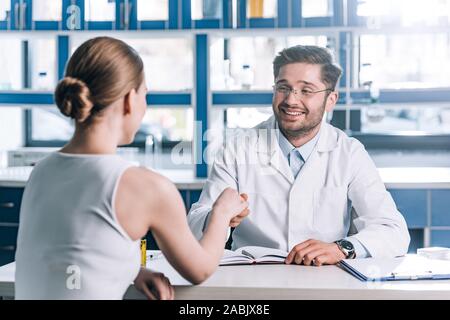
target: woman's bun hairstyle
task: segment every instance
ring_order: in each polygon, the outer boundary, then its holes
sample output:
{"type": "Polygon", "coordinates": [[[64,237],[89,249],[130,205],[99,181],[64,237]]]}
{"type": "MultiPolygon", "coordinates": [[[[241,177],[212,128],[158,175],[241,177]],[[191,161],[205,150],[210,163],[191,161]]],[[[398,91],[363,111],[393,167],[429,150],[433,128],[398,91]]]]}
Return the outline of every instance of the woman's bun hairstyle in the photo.
{"type": "Polygon", "coordinates": [[[100,116],[107,107],[127,94],[133,89],[138,90],[144,79],[143,70],[143,63],[137,52],[123,41],[109,37],[98,37],[88,40],[75,50],[66,67],[65,77],[59,82],[55,90],[55,101],[60,111],[65,115],[74,119],[79,123],[88,125],[96,116],[100,116]]]}
{"type": "Polygon", "coordinates": [[[91,100],[91,96],[90,91],[86,84],[81,80],[71,77],[64,77],[58,84],[55,91],[55,101],[61,113],[81,123],[85,121],[90,115],[94,104],[91,100]]]}

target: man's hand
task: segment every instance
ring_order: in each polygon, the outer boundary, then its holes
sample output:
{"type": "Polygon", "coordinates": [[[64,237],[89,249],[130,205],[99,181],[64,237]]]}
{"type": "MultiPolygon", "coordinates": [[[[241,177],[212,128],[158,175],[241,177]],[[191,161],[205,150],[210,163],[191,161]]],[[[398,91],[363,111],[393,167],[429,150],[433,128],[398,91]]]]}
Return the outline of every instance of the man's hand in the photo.
{"type": "Polygon", "coordinates": [[[157,272],[153,272],[147,269],[141,268],[139,273],[134,282],[135,287],[140,291],[150,300],[174,300],[174,290],[170,283],[169,279],[161,273],[157,272]]]}
{"type": "Polygon", "coordinates": [[[214,203],[212,207],[212,212],[215,212],[221,216],[227,217],[230,225],[232,220],[238,216],[243,214],[248,208],[248,202],[246,201],[247,197],[244,197],[241,193],[241,195],[234,189],[227,187],[223,191],[219,196],[214,203]]]}
{"type": "MultiPolygon", "coordinates": [[[[247,208],[244,210],[236,216],[231,220],[229,226],[232,227],[237,227],[241,222],[249,213],[250,212],[248,208],[247,208]]],[[[245,201],[249,200],[248,199],[248,195],[244,193],[239,195],[241,196],[241,198],[245,201]]]]}
{"type": "Polygon", "coordinates": [[[335,264],[344,259],[345,259],[345,255],[339,248],[337,244],[333,243],[327,243],[317,240],[310,239],[295,246],[293,248],[286,258],[285,263],[288,264],[294,263],[297,264],[321,266],[322,265],[330,265],[335,264]]]}

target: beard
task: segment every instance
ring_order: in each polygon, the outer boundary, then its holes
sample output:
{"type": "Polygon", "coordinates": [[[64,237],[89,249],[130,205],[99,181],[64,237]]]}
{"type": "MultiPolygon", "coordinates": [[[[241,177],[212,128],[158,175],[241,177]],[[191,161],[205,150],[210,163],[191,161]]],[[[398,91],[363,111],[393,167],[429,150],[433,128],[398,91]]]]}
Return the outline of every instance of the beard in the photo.
{"type": "Polygon", "coordinates": [[[285,121],[284,116],[282,109],[283,108],[289,107],[289,105],[283,102],[278,105],[275,111],[274,107],[274,114],[279,127],[282,132],[286,137],[297,138],[308,135],[312,131],[319,126],[322,121],[325,110],[326,102],[326,98],[318,110],[311,112],[308,109],[306,112],[300,119],[294,122],[292,121],[285,121]]]}

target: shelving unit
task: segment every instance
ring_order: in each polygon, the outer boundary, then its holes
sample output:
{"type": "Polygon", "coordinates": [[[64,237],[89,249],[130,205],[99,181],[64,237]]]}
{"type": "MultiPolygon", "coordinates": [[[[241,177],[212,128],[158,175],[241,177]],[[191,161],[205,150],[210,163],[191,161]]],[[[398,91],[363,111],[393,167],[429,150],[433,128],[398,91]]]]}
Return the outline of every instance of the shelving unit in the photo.
{"type": "MultiPolygon", "coordinates": [[[[358,106],[365,106],[370,99],[370,94],[368,90],[353,88],[356,67],[351,49],[357,35],[368,33],[444,32],[448,33],[448,27],[438,27],[429,29],[390,27],[378,29],[366,29],[364,18],[356,16],[357,0],[332,0],[332,16],[302,18],[302,0],[277,0],[277,16],[273,18],[247,18],[247,1],[243,0],[236,1],[228,0],[222,1],[222,19],[191,20],[191,0],[168,0],[168,20],[138,21],[139,2],[135,0],[116,0],[113,4],[115,8],[115,21],[85,21],[85,0],[61,0],[61,21],[33,21],[33,0],[11,0],[11,14],[9,20],[0,22],[0,37],[12,32],[17,32],[29,39],[40,38],[43,34],[55,36],[57,45],[57,74],[60,79],[63,75],[65,65],[69,57],[71,38],[83,32],[93,36],[104,34],[123,37],[162,38],[169,34],[192,39],[194,56],[194,88],[189,92],[151,92],[148,99],[149,107],[166,107],[193,108],[196,121],[201,121],[202,127],[195,134],[193,144],[194,154],[202,155],[207,143],[201,138],[210,125],[211,112],[216,109],[246,106],[271,106],[271,91],[212,91],[210,85],[210,65],[209,44],[212,37],[220,37],[226,39],[243,36],[250,37],[264,36],[275,37],[310,35],[324,35],[335,39],[335,52],[338,61],[345,71],[340,82],[340,98],[332,120],[333,124],[350,132],[358,132],[361,127],[361,113],[358,106]],[[233,5],[236,6],[237,15],[233,17],[233,5]]],[[[432,103],[448,103],[450,99],[450,87],[437,89],[422,89],[380,90],[379,104],[432,103]]],[[[52,92],[36,92],[27,88],[31,87],[30,81],[24,74],[23,86],[24,90],[14,91],[0,91],[0,105],[25,105],[31,107],[53,104],[52,92]]],[[[206,177],[208,168],[201,157],[195,160],[197,177],[206,177]]],[[[24,55],[27,54],[27,40],[24,40],[24,55]]]]}

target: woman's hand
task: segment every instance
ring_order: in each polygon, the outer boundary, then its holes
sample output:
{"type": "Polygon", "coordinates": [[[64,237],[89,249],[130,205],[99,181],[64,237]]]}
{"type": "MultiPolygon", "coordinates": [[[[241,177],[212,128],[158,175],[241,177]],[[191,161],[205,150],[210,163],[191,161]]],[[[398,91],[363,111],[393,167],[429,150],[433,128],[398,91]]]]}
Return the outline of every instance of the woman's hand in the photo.
{"type": "MultiPolygon", "coordinates": [[[[249,214],[250,210],[247,208],[246,208],[238,214],[238,215],[231,219],[229,226],[234,228],[238,226],[247,215],[249,214]]],[[[248,195],[244,193],[240,195],[244,201],[247,201],[248,199],[248,195]]]]}
{"type": "Polygon", "coordinates": [[[174,300],[174,290],[168,278],[162,273],[157,272],[153,272],[142,267],[139,273],[134,282],[135,287],[140,291],[150,300],[174,300]]]}
{"type": "Polygon", "coordinates": [[[232,220],[239,220],[239,224],[243,218],[249,214],[248,203],[247,201],[248,197],[246,194],[239,195],[237,191],[231,188],[226,188],[220,195],[213,205],[213,212],[216,212],[221,215],[225,215],[230,222],[230,225],[232,220]]]}

